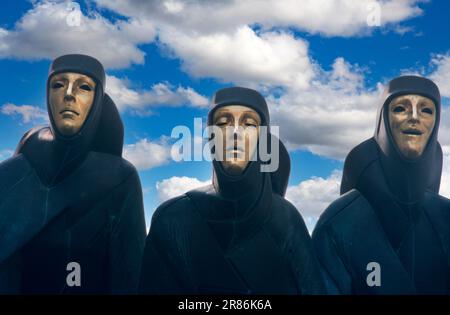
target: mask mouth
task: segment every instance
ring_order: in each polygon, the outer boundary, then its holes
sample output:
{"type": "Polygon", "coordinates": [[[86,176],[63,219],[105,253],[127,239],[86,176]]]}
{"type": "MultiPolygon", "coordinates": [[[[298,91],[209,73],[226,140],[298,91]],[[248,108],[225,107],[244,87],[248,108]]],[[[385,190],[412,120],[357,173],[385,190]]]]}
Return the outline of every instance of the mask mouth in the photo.
{"type": "Polygon", "coordinates": [[[409,128],[404,130],[403,129],[402,133],[409,136],[419,136],[423,135],[423,132],[421,130],[413,128],[409,128]]]}
{"type": "Polygon", "coordinates": [[[72,109],[65,109],[59,112],[61,113],[58,113],[62,115],[67,114],[73,114],[77,116],[81,115],[76,111],[72,109]]]}
{"type": "Polygon", "coordinates": [[[242,146],[240,145],[235,141],[233,145],[228,146],[225,148],[226,152],[239,153],[245,153],[245,146],[242,146]]]}

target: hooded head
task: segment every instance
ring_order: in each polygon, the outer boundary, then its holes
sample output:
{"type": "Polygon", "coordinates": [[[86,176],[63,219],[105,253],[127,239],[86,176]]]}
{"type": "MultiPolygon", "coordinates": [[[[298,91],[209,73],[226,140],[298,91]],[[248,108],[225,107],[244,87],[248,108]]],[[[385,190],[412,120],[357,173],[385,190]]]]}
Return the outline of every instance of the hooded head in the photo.
{"type": "Polygon", "coordinates": [[[414,203],[421,198],[426,188],[431,185],[433,170],[437,165],[435,164],[439,145],[437,141],[441,110],[440,94],[437,86],[430,80],[417,76],[401,76],[390,81],[383,95],[383,103],[378,112],[378,118],[374,138],[380,149],[380,162],[387,182],[392,193],[401,203],[414,203]],[[415,99],[407,100],[410,112],[409,116],[405,115],[405,119],[398,119],[398,110],[406,110],[396,106],[397,100],[407,99],[409,95],[424,101],[420,108],[415,99]],[[432,124],[430,115],[434,115],[432,124]],[[431,106],[427,102],[431,102],[431,106]]]}
{"type": "Polygon", "coordinates": [[[80,142],[90,141],[95,133],[102,111],[102,105],[105,87],[105,72],[101,63],[93,57],[75,54],[73,55],[64,55],[54,60],[50,68],[47,84],[47,104],[52,132],[56,140],[65,143],[72,144],[80,142]]]}
{"type": "MultiPolygon", "coordinates": [[[[53,114],[52,105],[48,97],[48,109],[50,120],[50,127],[36,128],[27,133],[22,139],[17,150],[17,154],[23,153],[33,165],[42,181],[48,185],[53,185],[64,179],[82,163],[90,151],[94,151],[121,156],[123,143],[123,126],[118,112],[112,100],[104,93],[105,81],[105,75],[102,65],[94,58],[83,55],[68,55],[57,58],[51,65],[47,86],[49,92],[52,83],[56,83],[52,79],[61,74],[79,74],[89,77],[95,84],[95,93],[89,111],[79,129],[73,134],[68,134],[60,131],[53,114]]],[[[72,78],[61,78],[67,80],[58,84],[66,85],[72,78]]],[[[72,104],[67,104],[68,108],[72,110],[72,104]]],[[[73,102],[71,98],[67,103],[73,102]]]]}
{"type": "MultiPolygon", "coordinates": [[[[213,166],[214,170],[213,183],[217,191],[224,193],[226,190],[230,190],[230,196],[237,196],[235,188],[242,191],[244,181],[250,185],[260,185],[262,181],[260,167],[261,162],[258,154],[259,138],[261,136],[258,132],[260,126],[270,126],[270,118],[267,105],[261,94],[254,90],[240,87],[232,87],[218,90],[213,97],[212,102],[212,107],[208,115],[208,126],[219,126],[224,125],[225,129],[222,133],[224,137],[225,154],[229,153],[228,146],[231,145],[230,152],[234,150],[237,154],[242,152],[245,157],[243,163],[236,163],[237,172],[230,171],[232,162],[213,160],[213,166]],[[233,132],[230,130],[240,124],[244,129],[239,129],[235,128],[233,132]],[[253,152],[256,154],[254,159],[249,160],[250,156],[253,152]],[[240,148],[238,143],[244,144],[246,148],[240,148]],[[230,140],[228,136],[234,136],[230,140]],[[245,140],[239,142],[242,137],[245,140]]],[[[267,140],[270,148],[270,136],[267,140]]],[[[224,156],[225,161],[228,158],[224,156]]]]}
{"type": "Polygon", "coordinates": [[[215,148],[216,158],[221,161],[219,168],[224,168],[229,175],[240,175],[254,159],[258,146],[261,126],[268,126],[270,122],[270,118],[267,105],[263,97],[257,91],[246,88],[236,87],[222,89],[215,93],[212,103],[212,108],[208,116],[208,126],[213,125],[220,128],[222,143],[216,142],[217,148],[215,148]],[[223,150],[216,149],[221,145],[223,150]]]}

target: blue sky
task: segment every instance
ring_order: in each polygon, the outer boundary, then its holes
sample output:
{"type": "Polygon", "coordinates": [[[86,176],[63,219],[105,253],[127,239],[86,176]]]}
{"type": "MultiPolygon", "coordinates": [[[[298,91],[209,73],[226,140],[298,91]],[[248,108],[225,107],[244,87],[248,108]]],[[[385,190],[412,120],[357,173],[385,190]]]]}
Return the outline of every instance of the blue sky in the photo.
{"type": "Polygon", "coordinates": [[[281,138],[290,147],[292,167],[288,197],[302,213],[310,228],[326,205],[337,197],[343,158],[352,147],[372,135],[378,98],[382,85],[392,78],[403,73],[413,73],[428,76],[437,82],[444,97],[444,109],[440,135],[445,154],[442,194],[448,195],[450,191],[444,181],[450,178],[447,162],[450,158],[447,111],[450,94],[450,42],[448,34],[450,5],[449,1],[348,1],[332,0],[310,1],[219,1],[213,2],[168,0],[157,2],[144,2],[133,0],[99,0],[77,1],[78,6],[69,1],[4,1],[0,15],[0,123],[0,159],[8,159],[24,132],[37,124],[45,124],[46,82],[48,68],[52,59],[64,53],[84,53],[92,55],[104,63],[108,74],[107,91],[119,106],[125,126],[125,157],[135,164],[141,176],[148,223],[154,209],[164,200],[208,181],[211,174],[210,162],[175,162],[170,159],[171,131],[176,125],[185,125],[193,130],[194,117],[206,118],[208,101],[216,89],[233,85],[241,85],[256,88],[267,97],[274,125],[280,125],[281,138]],[[369,17],[380,17],[378,25],[368,24],[369,17]]]}

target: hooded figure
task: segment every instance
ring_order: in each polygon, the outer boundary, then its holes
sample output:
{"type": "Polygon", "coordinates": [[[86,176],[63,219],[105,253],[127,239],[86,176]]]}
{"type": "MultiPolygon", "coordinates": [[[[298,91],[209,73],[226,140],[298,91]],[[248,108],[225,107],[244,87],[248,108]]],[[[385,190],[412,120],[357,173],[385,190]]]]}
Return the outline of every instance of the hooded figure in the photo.
{"type": "MultiPolygon", "coordinates": [[[[264,163],[259,156],[248,163],[240,174],[232,174],[224,168],[223,162],[213,158],[213,176],[212,185],[185,193],[160,205],[153,216],[142,264],[141,283],[141,293],[167,294],[315,294],[323,292],[323,285],[310,238],[305,225],[297,209],[283,198],[287,185],[289,174],[289,156],[283,145],[279,168],[275,173],[261,172],[260,167],[264,163]]],[[[220,125],[213,120],[215,115],[221,108],[236,106],[256,112],[260,118],[260,126],[270,126],[270,119],[267,105],[263,97],[254,90],[238,87],[233,87],[220,90],[214,95],[208,118],[208,126],[220,125]]],[[[262,140],[260,135],[257,146],[262,140]]]]}
{"type": "Polygon", "coordinates": [[[437,140],[441,110],[439,89],[431,80],[415,76],[403,76],[390,81],[384,96],[384,102],[380,108],[374,137],[357,146],[346,159],[342,192],[348,191],[328,207],[322,215],[313,233],[313,240],[330,293],[354,294],[450,294],[450,201],[438,194],[442,163],[442,151],[437,140]],[[395,115],[404,115],[407,101],[401,100],[409,96],[431,101],[431,107],[424,101],[415,107],[411,102],[413,113],[401,126],[395,124],[395,115]],[[418,142],[428,133],[428,139],[418,156],[407,155],[407,146],[418,142]],[[426,126],[427,121],[434,121],[434,126],[427,131],[426,126]],[[417,113],[420,104],[421,112],[417,113]]]}
{"type": "Polygon", "coordinates": [[[121,157],[124,131],[122,121],[115,105],[109,96],[104,93],[105,75],[102,65],[94,58],[82,55],[67,55],[58,58],[52,63],[47,86],[50,127],[32,129],[22,139],[13,157],[0,164],[0,291],[6,293],[43,293],[47,294],[90,293],[131,293],[136,292],[139,277],[140,263],[146,237],[141,187],[138,175],[134,167],[121,157]],[[77,107],[77,97],[82,98],[91,93],[95,93],[90,110],[85,113],[77,107]],[[65,120],[72,122],[86,114],[85,121],[71,134],[61,127],[65,120]],[[63,88],[64,102],[55,103],[50,99],[63,88]],[[70,75],[85,78],[90,84],[70,82],[70,75]],[[63,110],[55,110],[55,104],[68,107],[63,110]],[[55,77],[59,76],[68,76],[60,82],[55,77]]]}

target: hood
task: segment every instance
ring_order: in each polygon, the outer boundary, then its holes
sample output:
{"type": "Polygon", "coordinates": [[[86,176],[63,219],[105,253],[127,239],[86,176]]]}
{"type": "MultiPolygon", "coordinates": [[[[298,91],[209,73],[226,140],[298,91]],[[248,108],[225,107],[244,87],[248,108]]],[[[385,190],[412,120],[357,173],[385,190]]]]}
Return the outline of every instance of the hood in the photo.
{"type": "MultiPolygon", "coordinates": [[[[363,173],[370,164],[379,160],[379,148],[374,138],[370,138],[353,148],[345,158],[342,179],[340,187],[340,194],[342,195],[353,189],[361,190],[359,183],[361,181],[363,173]]],[[[427,190],[428,190],[437,194],[439,193],[441,179],[443,160],[443,152],[440,144],[438,143],[436,148],[435,159],[433,166],[430,170],[430,175],[427,190]]]]}
{"type": "Polygon", "coordinates": [[[115,104],[108,94],[105,93],[102,106],[102,111],[98,126],[92,142],[92,151],[110,154],[113,155],[122,156],[124,137],[124,126],[118,110],[115,104]]]}
{"type": "Polygon", "coordinates": [[[416,203],[422,198],[425,191],[432,181],[433,170],[436,166],[435,162],[437,157],[435,153],[439,151],[437,140],[440,120],[441,108],[441,103],[439,89],[431,80],[417,76],[401,76],[390,81],[384,93],[383,97],[384,101],[378,112],[378,116],[374,138],[380,149],[380,161],[386,181],[392,194],[396,197],[398,202],[407,204],[416,203]],[[406,94],[416,94],[430,98],[435,103],[436,111],[436,119],[434,128],[422,155],[416,159],[411,160],[404,157],[396,146],[390,127],[388,113],[388,107],[390,103],[394,98],[406,94]]]}
{"type": "Polygon", "coordinates": [[[279,166],[277,170],[271,174],[271,178],[272,188],[273,192],[283,197],[285,196],[289,181],[291,165],[290,157],[288,152],[282,141],[272,135],[272,141],[279,141],[279,166]]]}

